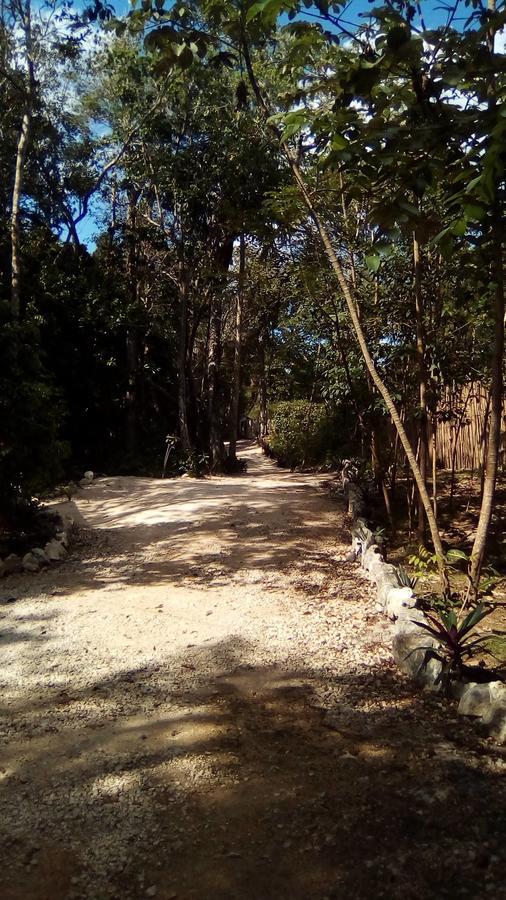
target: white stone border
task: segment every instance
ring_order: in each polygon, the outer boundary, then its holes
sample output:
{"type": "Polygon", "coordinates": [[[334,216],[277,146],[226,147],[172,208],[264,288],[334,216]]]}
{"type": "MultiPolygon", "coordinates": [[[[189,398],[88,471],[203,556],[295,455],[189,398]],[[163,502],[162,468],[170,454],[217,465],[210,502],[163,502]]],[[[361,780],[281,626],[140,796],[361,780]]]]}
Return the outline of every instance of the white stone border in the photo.
{"type": "MultiPolygon", "coordinates": [[[[347,487],[348,511],[352,519],[352,557],[359,561],[376,587],[378,608],[393,622],[392,654],[400,670],[411,677],[425,690],[436,692],[442,691],[442,664],[435,654],[438,642],[418,626],[420,622],[429,623],[422,610],[417,607],[417,599],[410,587],[400,586],[396,567],[386,562],[376,536],[364,516],[365,510],[364,492],[360,485],[350,482],[347,487]]],[[[459,700],[458,713],[474,717],[485,726],[488,734],[502,744],[506,744],[506,685],[499,680],[486,683],[459,682],[453,686],[452,694],[459,700]]]]}
{"type": "Polygon", "coordinates": [[[44,548],[36,547],[26,553],[22,558],[12,553],[2,560],[0,558],[0,578],[12,574],[21,572],[36,573],[43,567],[66,558],[74,527],[73,517],[69,514],[62,515],[57,513],[58,522],[54,537],[45,544],[44,548]]]}

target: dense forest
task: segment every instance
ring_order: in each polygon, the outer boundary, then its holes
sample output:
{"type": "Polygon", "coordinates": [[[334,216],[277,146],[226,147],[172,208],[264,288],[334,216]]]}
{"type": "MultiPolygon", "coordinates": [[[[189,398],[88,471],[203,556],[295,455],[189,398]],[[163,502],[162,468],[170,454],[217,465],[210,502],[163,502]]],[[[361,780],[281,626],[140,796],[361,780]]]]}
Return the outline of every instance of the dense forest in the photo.
{"type": "Polygon", "coordinates": [[[437,521],[437,434],[440,423],[457,424],[463,407],[446,405],[446,397],[478,382],[487,392],[480,512],[469,562],[472,588],[478,591],[502,450],[504,335],[504,234],[506,107],[505,7],[494,0],[459,0],[439,4],[389,0],[382,6],[321,0],[192,0],[186,4],[144,0],[125,15],[98,0],[90,8],[62,0],[3,0],[0,12],[0,343],[0,484],[3,527],[9,527],[25,501],[85,471],[161,474],[166,436],[171,435],[167,474],[238,471],[237,438],[258,435],[283,464],[341,466],[344,459],[369,467],[390,517],[397,480],[402,474],[417,512],[419,542],[431,541],[444,592],[448,590],[447,560],[437,521]]]}

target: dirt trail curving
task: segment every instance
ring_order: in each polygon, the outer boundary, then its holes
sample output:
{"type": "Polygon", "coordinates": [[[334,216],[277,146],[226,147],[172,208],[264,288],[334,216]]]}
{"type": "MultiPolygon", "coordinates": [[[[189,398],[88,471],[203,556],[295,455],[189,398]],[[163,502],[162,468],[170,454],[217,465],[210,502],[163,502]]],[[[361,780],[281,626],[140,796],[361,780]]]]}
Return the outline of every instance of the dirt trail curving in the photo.
{"type": "Polygon", "coordinates": [[[35,577],[11,576],[0,585],[0,635],[2,704],[0,778],[1,900],[142,900],[311,900],[367,898],[506,898],[505,876],[504,756],[446,702],[417,692],[394,670],[388,648],[389,625],[378,616],[369,586],[354,564],[343,562],[349,546],[344,511],[322,491],[319,478],[281,472],[251,445],[242,445],[249,472],[241,477],[166,481],[138,478],[103,478],[81,492],[76,502],[85,523],[69,560],[35,577]]]}

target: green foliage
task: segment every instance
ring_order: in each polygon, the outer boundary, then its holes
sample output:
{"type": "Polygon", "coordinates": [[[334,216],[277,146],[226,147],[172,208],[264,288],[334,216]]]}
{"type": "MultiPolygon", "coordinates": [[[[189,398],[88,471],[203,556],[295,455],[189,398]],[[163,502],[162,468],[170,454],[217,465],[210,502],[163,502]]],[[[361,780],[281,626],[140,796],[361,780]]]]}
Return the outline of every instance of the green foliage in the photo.
{"type": "Polygon", "coordinates": [[[185,453],[179,454],[177,465],[178,474],[187,474],[191,477],[197,478],[202,477],[209,471],[209,459],[208,455],[195,450],[185,453]]]}
{"type": "MultiPolygon", "coordinates": [[[[437,572],[437,557],[435,553],[431,553],[427,548],[420,546],[417,554],[413,554],[409,557],[408,562],[415,570],[417,577],[433,574],[437,572]]],[[[453,569],[458,568],[461,562],[468,564],[469,559],[466,553],[456,548],[450,548],[445,555],[445,561],[448,567],[453,569]]]]}
{"type": "Polygon", "coordinates": [[[68,446],[61,440],[60,432],[64,411],[60,396],[42,362],[39,334],[36,327],[28,323],[18,325],[5,320],[0,329],[0,501],[4,510],[12,510],[23,500],[51,485],[61,478],[63,462],[68,453],[68,446]]]}
{"type": "Polygon", "coordinates": [[[396,574],[398,582],[401,587],[408,587],[412,590],[415,591],[418,581],[418,577],[414,576],[410,576],[406,569],[402,566],[398,566],[397,569],[396,574]]]}
{"type": "Polygon", "coordinates": [[[425,614],[430,623],[418,622],[416,624],[438,641],[438,649],[435,654],[444,664],[444,678],[449,678],[454,674],[461,675],[466,661],[479,651],[484,649],[490,636],[484,635],[477,637],[473,632],[483,619],[492,613],[493,608],[487,608],[480,604],[460,619],[454,610],[436,615],[429,613],[425,614]]]}
{"type": "MultiPolygon", "coordinates": [[[[178,464],[193,474],[205,470],[210,440],[210,408],[223,439],[230,415],[237,266],[234,250],[239,233],[247,235],[247,274],[244,295],[241,413],[263,398],[272,409],[271,450],[287,465],[334,463],[363,449],[362,470],[372,434],[377,437],[378,468],[385,477],[396,466],[383,403],[371,389],[343,305],[297,184],[292,180],[278,138],[280,133],[294,150],[310,196],[350,279],[368,343],[416,447],[420,391],[413,303],[413,230],[420,240],[428,406],[433,414],[447,384],[463,384],[470,376],[489,381],[493,282],[490,276],[492,218],[504,212],[504,180],[505,106],[504,52],[487,52],[487,29],[501,29],[505,18],[472,2],[467,23],[448,7],[447,24],[427,30],[419,5],[397,2],[372,8],[363,25],[346,26],[342,3],[301,0],[198,0],[189,4],[136,0],[123,20],[110,21],[105,41],[85,41],[96,23],[107,23],[112,10],[100,0],[81,19],[64,4],[56,28],[35,29],[37,94],[21,201],[22,261],[21,332],[4,329],[1,349],[2,476],[6,492],[28,494],[61,475],[67,443],[73,460],[63,477],[74,478],[84,468],[158,472],[163,435],[178,424],[179,351],[183,343],[190,443],[197,449],[178,464]],[[277,134],[265,127],[254,86],[248,83],[247,49],[277,134]],[[93,217],[97,249],[79,248],[77,238],[93,217]],[[210,403],[209,370],[217,372],[210,403]]],[[[0,131],[0,296],[9,298],[9,211],[27,68],[18,13],[3,20],[0,131]]],[[[422,549],[411,561],[419,575],[436,571],[435,557],[422,549]]],[[[468,561],[457,550],[446,557],[452,567],[468,561]]]]}
{"type": "Polygon", "coordinates": [[[436,554],[432,553],[424,547],[420,546],[417,554],[413,554],[409,557],[408,562],[414,569],[417,577],[428,575],[437,572],[437,559],[436,554]]]}
{"type": "Polygon", "coordinates": [[[322,461],[336,444],[336,418],[326,405],[314,403],[307,400],[282,401],[272,407],[270,413],[270,424],[269,444],[273,454],[282,465],[293,468],[297,466],[310,466],[322,461]]]}

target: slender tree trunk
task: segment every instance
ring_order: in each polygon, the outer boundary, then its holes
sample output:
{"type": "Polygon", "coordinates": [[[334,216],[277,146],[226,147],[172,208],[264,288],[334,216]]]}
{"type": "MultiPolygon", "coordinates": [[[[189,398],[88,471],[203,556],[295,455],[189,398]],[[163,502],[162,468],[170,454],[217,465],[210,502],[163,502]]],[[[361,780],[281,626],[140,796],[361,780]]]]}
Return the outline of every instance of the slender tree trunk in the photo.
{"type": "Polygon", "coordinates": [[[132,327],[128,327],[126,335],[126,341],[127,387],[125,395],[126,415],[126,448],[128,455],[132,457],[136,454],[138,447],[137,393],[138,344],[136,329],[132,327]]]}
{"type": "Polygon", "coordinates": [[[443,594],[449,595],[450,588],[443,547],[425,482],[412,449],[409,439],[389,390],[380,376],[370,353],[358,315],[350,287],[344,275],[342,268],[327,231],[315,208],[299,168],[293,158],[293,154],[289,146],[283,141],[283,147],[302,197],[319,234],[345,300],[358,344],[362,353],[368,373],[383,400],[398,433],[420,495],[429,526],[436,556],[443,594]]]}
{"type": "Polygon", "coordinates": [[[31,125],[31,111],[27,108],[24,113],[17,147],[15,175],[12,197],[11,230],[11,300],[10,305],[12,318],[18,321],[20,314],[20,281],[21,275],[20,242],[21,237],[20,228],[20,207],[24,175],[24,169],[31,125]]]}
{"type": "MultiPolygon", "coordinates": [[[[481,571],[485,556],[488,532],[492,516],[500,448],[503,400],[504,321],[505,311],[503,253],[504,226],[500,194],[501,186],[497,179],[495,187],[495,200],[492,213],[491,236],[491,263],[490,267],[491,281],[494,286],[493,307],[494,335],[491,366],[490,411],[490,422],[482,500],[476,534],[471,554],[469,575],[472,591],[477,597],[481,571]]],[[[489,98],[488,105],[490,113],[496,108],[496,87],[493,77],[489,82],[489,98]]],[[[494,54],[494,22],[487,35],[487,45],[490,56],[494,54]]],[[[496,11],[496,0],[488,0],[488,10],[493,15],[496,11]]]]}
{"type": "Polygon", "coordinates": [[[236,461],[236,450],[238,430],[239,407],[241,387],[241,359],[242,327],[244,293],[246,246],[244,233],[241,231],[239,247],[239,268],[236,301],[236,315],[234,341],[234,356],[233,377],[232,396],[230,420],[230,432],[229,459],[236,461]]]}
{"type": "Polygon", "coordinates": [[[437,479],[437,419],[435,415],[432,419],[432,496],[434,515],[437,522],[438,504],[437,479]]]}
{"type": "Polygon", "coordinates": [[[138,191],[131,187],[128,191],[128,205],[127,228],[128,245],[127,268],[129,291],[129,322],[127,326],[125,348],[126,354],[127,386],[125,394],[126,418],[126,451],[132,457],[137,453],[138,445],[138,406],[137,388],[138,368],[138,341],[137,326],[130,321],[135,318],[138,299],[137,233],[137,213],[138,191]]]}
{"type": "Polygon", "coordinates": [[[378,431],[376,422],[373,419],[371,435],[371,463],[377,486],[381,492],[384,502],[387,515],[390,525],[393,525],[393,518],[389,492],[388,487],[385,481],[384,473],[384,469],[379,448],[378,431]]]}
{"type": "Polygon", "coordinates": [[[491,391],[489,391],[487,398],[484,414],[479,443],[477,468],[480,476],[480,509],[483,499],[484,488],[486,472],[486,464],[488,448],[489,420],[490,416],[491,396],[491,391]]]}
{"type": "Polygon", "coordinates": [[[209,445],[212,471],[219,471],[223,466],[226,455],[223,441],[220,402],[220,387],[219,382],[222,351],[222,296],[214,294],[211,300],[209,334],[208,365],[208,410],[209,432],[209,445]]]}
{"type": "MultiPolygon", "coordinates": [[[[346,278],[342,267],[327,230],[316,209],[294,154],[286,141],[280,141],[302,198],[314,223],[345,300],[356,337],[369,375],[383,400],[398,433],[421,497],[429,526],[434,547],[440,578],[442,593],[447,597],[450,593],[450,586],[443,548],[428,492],[407,434],[390,393],[379,373],[369,350],[363,329],[360,322],[351,288],[346,278]]],[[[270,111],[256,80],[252,65],[247,42],[243,40],[244,58],[250,81],[257,100],[266,117],[270,119],[270,111]]],[[[278,129],[274,126],[275,131],[279,139],[278,129]]]]}
{"type": "Polygon", "coordinates": [[[33,59],[31,13],[31,0],[26,0],[23,9],[21,19],[24,36],[26,58],[27,80],[25,104],[17,146],[14,181],[12,195],[10,228],[11,234],[11,276],[10,309],[12,318],[17,321],[20,317],[20,302],[21,256],[20,250],[21,238],[21,203],[25,173],[25,165],[31,132],[36,85],[33,59]]]}
{"type": "Polygon", "coordinates": [[[471,554],[470,577],[473,593],[477,596],[481,571],[485,556],[488,532],[492,516],[500,448],[503,401],[504,318],[505,314],[504,284],[503,280],[501,226],[496,220],[494,224],[494,252],[493,270],[494,288],[494,311],[495,329],[492,356],[492,373],[490,393],[490,421],[481,507],[475,538],[471,554]]]}
{"type": "MultiPolygon", "coordinates": [[[[111,188],[111,197],[110,201],[111,215],[108,231],[108,244],[109,252],[112,252],[114,241],[117,225],[116,209],[117,203],[117,186],[116,181],[114,178],[111,188]]],[[[73,228],[74,233],[76,231],[73,219],[71,226],[69,222],[69,227],[73,228]]]]}
{"type": "MultiPolygon", "coordinates": [[[[445,595],[451,593],[442,544],[427,489],[408,437],[390,393],[378,372],[369,350],[359,318],[351,289],[326,228],[315,207],[299,166],[292,150],[286,141],[281,141],[282,146],[298,188],[319,235],[345,300],[356,337],[369,374],[375,386],[383,399],[397,431],[419,491],[430,528],[440,576],[442,590],[445,595]]],[[[268,119],[270,112],[256,80],[252,66],[247,44],[244,40],[243,45],[246,65],[251,84],[258,102],[268,119]]]]}
{"type": "Polygon", "coordinates": [[[265,437],[268,432],[268,415],[267,392],[266,359],[265,361],[265,336],[263,330],[259,336],[258,349],[260,368],[258,388],[259,417],[260,437],[265,437]]]}
{"type": "Polygon", "coordinates": [[[392,503],[395,502],[396,494],[397,471],[398,461],[399,437],[396,431],[394,442],[393,458],[391,474],[390,481],[390,495],[392,503]]]}
{"type": "Polygon", "coordinates": [[[182,449],[188,453],[191,449],[191,443],[188,424],[188,404],[186,370],[188,334],[188,305],[189,277],[183,261],[179,262],[178,280],[179,300],[179,341],[177,361],[178,389],[178,420],[179,436],[182,449]]]}
{"type": "MultiPolygon", "coordinates": [[[[415,296],[416,331],[416,344],[419,386],[419,464],[421,477],[425,485],[427,484],[428,439],[427,428],[427,410],[426,387],[427,380],[425,360],[425,344],[424,311],[422,287],[422,269],[420,244],[416,230],[413,235],[414,292],[415,296]]],[[[423,500],[419,492],[418,507],[418,539],[421,546],[425,545],[425,514],[423,500]]]]}

